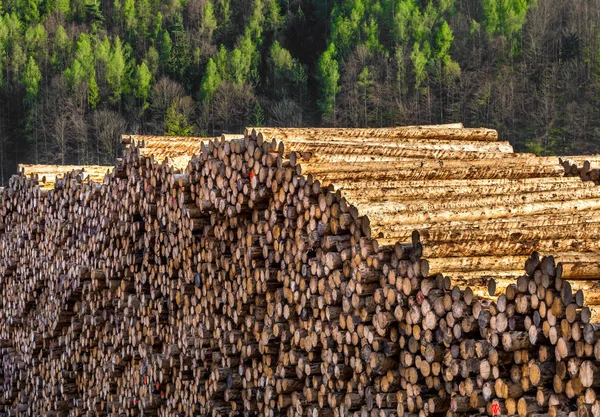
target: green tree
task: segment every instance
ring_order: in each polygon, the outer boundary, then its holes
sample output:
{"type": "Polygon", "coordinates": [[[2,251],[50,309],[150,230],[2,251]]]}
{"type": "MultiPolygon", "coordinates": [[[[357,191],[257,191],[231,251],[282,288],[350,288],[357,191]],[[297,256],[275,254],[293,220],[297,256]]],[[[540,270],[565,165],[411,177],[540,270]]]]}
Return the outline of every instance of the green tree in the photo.
{"type": "Polygon", "coordinates": [[[397,43],[404,43],[408,41],[410,37],[410,24],[413,14],[417,8],[414,0],[400,0],[397,5],[394,16],[394,37],[397,43]]]}
{"type": "Polygon", "coordinates": [[[229,25],[231,20],[231,0],[218,0],[219,10],[220,10],[220,14],[222,25],[226,30],[229,25]]]}
{"type": "Polygon", "coordinates": [[[136,7],[135,0],[124,0],[123,7],[122,5],[123,23],[125,28],[128,34],[131,38],[135,37],[135,32],[137,20],[136,11],[136,7]]]}
{"type": "Polygon", "coordinates": [[[482,0],[483,18],[483,25],[490,36],[496,33],[499,25],[500,21],[498,10],[498,0],[482,0]]]}
{"type": "Polygon", "coordinates": [[[273,83],[273,89],[277,97],[281,98],[298,93],[302,94],[304,92],[306,80],[306,73],[304,68],[297,60],[293,58],[289,51],[281,46],[276,40],[270,48],[269,61],[273,83]]]}
{"type": "Polygon", "coordinates": [[[169,60],[171,55],[172,47],[172,41],[168,31],[162,30],[160,57],[161,64],[165,66],[168,65],[169,60]]]}
{"type": "Polygon", "coordinates": [[[26,23],[33,24],[39,22],[40,18],[40,14],[39,12],[37,0],[24,0],[23,4],[24,8],[23,18],[26,23]]]}
{"type": "Polygon", "coordinates": [[[445,20],[437,33],[436,40],[436,52],[435,57],[443,63],[447,62],[450,58],[449,53],[450,48],[454,39],[452,31],[445,20]]]}
{"type": "Polygon", "coordinates": [[[319,101],[319,105],[326,119],[331,119],[335,125],[335,108],[336,96],[340,90],[338,84],[340,76],[339,72],[338,63],[335,58],[336,50],[334,43],[330,43],[328,47],[321,56],[318,63],[318,69],[319,79],[321,83],[321,98],[319,101]]]}
{"type": "Polygon", "coordinates": [[[90,76],[88,83],[88,102],[91,108],[95,109],[100,100],[99,91],[94,72],[90,76]]]}
{"type": "Polygon", "coordinates": [[[370,73],[368,66],[365,66],[359,75],[357,79],[357,86],[359,90],[361,99],[363,103],[364,119],[364,123],[366,127],[369,123],[368,116],[368,107],[367,103],[371,98],[371,88],[374,82],[370,73]]]}
{"type": "Polygon", "coordinates": [[[282,19],[280,15],[280,8],[277,0],[267,0],[267,4],[266,6],[267,10],[266,23],[267,28],[273,32],[277,32],[282,23],[282,19]]]}
{"type": "Polygon", "coordinates": [[[46,50],[47,36],[46,31],[42,24],[38,24],[34,26],[30,26],[26,29],[25,36],[25,42],[27,50],[30,54],[33,54],[39,58],[41,58],[46,54],[46,50]]]}
{"type": "Polygon", "coordinates": [[[93,51],[92,53],[91,39],[88,34],[82,33],[79,38],[77,44],[75,56],[77,61],[79,62],[84,72],[88,78],[92,76],[91,75],[95,70],[95,61],[93,51]]]}
{"type": "Polygon", "coordinates": [[[228,79],[238,84],[243,84],[251,78],[256,78],[256,74],[255,74],[258,63],[258,54],[256,50],[255,44],[251,41],[249,37],[245,36],[237,49],[236,47],[229,55],[228,60],[229,64],[228,79]]]}
{"type": "Polygon", "coordinates": [[[40,86],[40,82],[42,78],[41,72],[33,57],[30,56],[28,61],[23,71],[21,82],[25,89],[25,100],[30,107],[36,102],[39,94],[40,86]]]}
{"type": "Polygon", "coordinates": [[[415,42],[411,55],[411,60],[413,64],[415,76],[415,89],[419,89],[426,78],[427,53],[426,49],[422,50],[419,43],[415,42]]]}
{"type": "Polygon", "coordinates": [[[264,126],[265,121],[264,118],[264,113],[260,104],[258,101],[256,101],[253,108],[253,120],[252,125],[258,127],[264,126]]]}
{"type": "Polygon", "coordinates": [[[183,81],[192,62],[192,55],[183,24],[183,19],[180,13],[175,13],[173,17],[173,22],[170,29],[171,39],[173,40],[172,47],[168,62],[168,69],[170,74],[174,77],[183,81]]]}
{"type": "Polygon", "coordinates": [[[20,45],[18,44],[13,47],[12,52],[10,59],[11,67],[12,67],[13,81],[16,85],[19,82],[21,74],[23,68],[27,62],[27,56],[20,45]]]}
{"type": "Polygon", "coordinates": [[[217,70],[217,66],[211,57],[208,62],[206,67],[206,71],[201,83],[200,92],[202,99],[206,101],[211,101],[214,94],[222,81],[220,74],[217,70]]]}
{"type": "Polygon", "coordinates": [[[61,71],[65,69],[67,65],[71,50],[72,44],[70,39],[66,31],[62,25],[59,25],[55,33],[53,41],[51,63],[55,70],[61,71]]]}
{"type": "Polygon", "coordinates": [[[211,40],[214,32],[218,25],[217,22],[214,11],[214,7],[212,1],[207,1],[203,10],[202,19],[200,30],[201,35],[205,37],[206,39],[211,40]]]}
{"type": "Polygon", "coordinates": [[[194,131],[193,127],[188,121],[185,115],[181,113],[177,110],[177,105],[174,103],[168,107],[166,116],[165,121],[165,135],[170,136],[191,136],[194,131]]]}
{"type": "Polygon", "coordinates": [[[70,12],[70,0],[55,0],[54,5],[54,10],[57,10],[65,14],[69,14],[70,12]]]}
{"type": "Polygon", "coordinates": [[[80,85],[88,79],[87,75],[84,69],[81,64],[78,60],[74,60],[71,66],[64,71],[64,75],[67,82],[68,87],[73,91],[80,85]]]}
{"type": "Polygon", "coordinates": [[[113,46],[110,54],[110,58],[105,69],[105,78],[111,90],[111,94],[110,101],[113,103],[120,101],[123,87],[125,72],[125,61],[126,61],[121,41],[118,36],[115,37],[113,46]]]}
{"type": "Polygon", "coordinates": [[[134,79],[134,96],[142,102],[142,112],[148,107],[147,97],[148,98],[151,88],[152,75],[145,62],[142,62],[136,69],[134,79]]]}
{"type": "Polygon", "coordinates": [[[151,38],[152,26],[153,24],[152,7],[150,0],[137,0],[136,9],[137,15],[136,24],[136,31],[141,38],[151,38]]]}
{"type": "Polygon", "coordinates": [[[160,61],[160,57],[158,52],[153,46],[149,47],[145,57],[145,61],[150,72],[155,78],[158,73],[160,61]]]}
{"type": "Polygon", "coordinates": [[[247,37],[254,41],[261,42],[262,40],[262,34],[263,26],[265,19],[263,9],[264,5],[262,0],[255,0],[253,11],[248,23],[245,28],[245,33],[247,37]]]}

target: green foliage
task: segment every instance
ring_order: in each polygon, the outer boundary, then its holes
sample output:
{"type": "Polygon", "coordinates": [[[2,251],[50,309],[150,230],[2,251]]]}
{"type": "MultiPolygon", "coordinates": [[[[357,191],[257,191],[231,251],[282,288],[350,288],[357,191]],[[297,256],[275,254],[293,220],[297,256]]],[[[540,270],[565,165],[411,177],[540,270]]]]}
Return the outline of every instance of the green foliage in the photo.
{"type": "Polygon", "coordinates": [[[94,73],[92,73],[89,79],[88,86],[88,102],[91,108],[95,109],[100,100],[99,90],[94,73]]]}
{"type": "Polygon", "coordinates": [[[90,22],[95,24],[99,24],[104,21],[104,17],[101,11],[101,5],[95,0],[88,0],[85,4],[85,11],[86,19],[90,22]]]}
{"type": "Polygon", "coordinates": [[[39,93],[40,83],[42,76],[41,72],[33,57],[30,56],[28,61],[23,72],[21,81],[25,89],[26,94],[25,97],[26,102],[31,105],[37,100],[39,93]]]}
{"type": "Polygon", "coordinates": [[[218,0],[218,3],[220,15],[220,19],[223,27],[226,28],[229,26],[231,19],[231,0],[218,0]]]}
{"type": "Polygon", "coordinates": [[[164,64],[168,62],[171,56],[172,47],[172,43],[171,38],[168,32],[163,30],[162,32],[161,43],[160,61],[164,64]]]}
{"type": "Polygon", "coordinates": [[[85,33],[81,34],[77,43],[75,55],[75,61],[79,63],[86,77],[89,79],[95,70],[95,58],[93,52],[92,53],[91,38],[85,33]]]}
{"type": "Polygon", "coordinates": [[[20,80],[21,72],[27,61],[27,56],[25,52],[21,47],[21,46],[17,44],[13,47],[11,56],[10,57],[10,63],[12,68],[13,78],[13,82],[16,84],[20,80]]]}
{"type": "Polygon", "coordinates": [[[367,104],[371,97],[371,88],[374,83],[368,67],[366,65],[358,76],[357,81],[357,85],[359,92],[360,98],[363,103],[364,119],[363,121],[365,125],[369,125],[368,117],[367,104]]]}
{"type": "Polygon", "coordinates": [[[410,38],[410,24],[412,20],[413,13],[417,10],[417,5],[415,4],[415,0],[400,0],[397,4],[394,17],[395,39],[398,43],[402,43],[407,42],[410,38]]]}
{"type": "Polygon", "coordinates": [[[194,130],[192,125],[188,121],[185,115],[178,111],[175,102],[168,107],[165,122],[165,130],[164,134],[168,136],[189,136],[193,135],[194,130]]]}
{"type": "Polygon", "coordinates": [[[336,4],[332,13],[333,19],[331,40],[337,47],[338,52],[341,57],[346,57],[352,48],[357,44],[361,34],[361,25],[365,19],[366,7],[363,0],[352,0],[343,3],[339,8],[336,4]]]}
{"type": "Polygon", "coordinates": [[[335,119],[335,99],[340,90],[338,83],[340,76],[338,63],[335,58],[336,54],[336,46],[331,42],[328,47],[321,56],[318,63],[318,73],[322,88],[321,98],[319,104],[325,118],[331,118],[335,119]]]}
{"type": "Polygon", "coordinates": [[[250,78],[258,63],[258,56],[255,45],[248,37],[244,37],[239,47],[230,52],[228,56],[228,62],[229,64],[226,79],[227,79],[237,84],[242,84],[250,80],[250,78]]]}
{"type": "Polygon", "coordinates": [[[54,3],[54,9],[59,11],[65,14],[69,14],[70,10],[70,0],[55,0],[54,3]]]}
{"type": "Polygon", "coordinates": [[[34,54],[41,57],[46,49],[47,36],[46,32],[44,28],[41,24],[38,24],[34,26],[30,26],[26,29],[25,36],[25,44],[27,45],[27,49],[30,54],[34,54]]]}
{"type": "Polygon", "coordinates": [[[126,30],[131,37],[135,32],[136,26],[136,7],[135,0],[125,0],[122,7],[123,23],[126,30]]]}
{"type": "Polygon", "coordinates": [[[155,34],[154,31],[153,24],[152,5],[150,0],[137,0],[136,9],[137,20],[136,23],[136,31],[140,37],[153,39],[155,34]]]}
{"type": "Polygon", "coordinates": [[[212,99],[215,92],[221,83],[222,81],[221,76],[217,70],[217,66],[212,58],[210,58],[206,67],[206,73],[202,79],[200,91],[201,96],[203,100],[209,101],[212,99]]]}
{"type": "Polygon", "coordinates": [[[482,0],[483,17],[484,17],[483,23],[489,37],[497,34],[501,34],[511,41],[518,37],[524,24],[529,6],[528,0],[482,0]]]}
{"type": "Polygon", "coordinates": [[[253,108],[253,120],[252,125],[258,127],[264,126],[265,121],[264,114],[263,110],[258,101],[256,101],[253,108]]]}
{"type": "Polygon", "coordinates": [[[40,19],[40,14],[39,12],[37,0],[23,0],[24,11],[23,15],[25,23],[33,24],[37,23],[40,19]]]}
{"type": "Polygon", "coordinates": [[[145,57],[145,61],[150,72],[155,78],[159,71],[160,57],[158,51],[152,46],[150,46],[147,52],[145,57]]]}
{"type": "Polygon", "coordinates": [[[250,39],[254,41],[258,41],[260,42],[262,34],[263,26],[265,19],[263,9],[264,5],[262,0],[255,0],[254,5],[253,12],[245,29],[245,37],[250,39]]]}
{"type": "Polygon", "coordinates": [[[497,30],[500,23],[500,20],[498,8],[498,0],[482,0],[483,17],[484,17],[483,23],[487,33],[491,36],[491,35],[495,34],[497,30]]]}
{"type": "Polygon", "coordinates": [[[379,28],[377,24],[374,19],[369,19],[368,23],[365,23],[363,31],[364,31],[366,38],[366,44],[370,51],[375,52],[383,52],[384,48],[379,41],[379,28]]]}
{"type": "Polygon", "coordinates": [[[422,51],[420,45],[418,42],[413,45],[413,49],[411,55],[411,60],[413,64],[415,76],[415,89],[419,89],[426,78],[426,68],[428,57],[428,48],[423,48],[422,51]]]}
{"type": "Polygon", "coordinates": [[[148,106],[147,100],[150,92],[152,79],[152,75],[145,62],[143,62],[136,67],[135,76],[134,75],[133,86],[134,96],[142,102],[142,110],[145,110],[148,106]]]}
{"type": "Polygon", "coordinates": [[[437,33],[436,40],[436,50],[435,57],[444,63],[450,60],[449,51],[453,41],[454,37],[451,29],[445,20],[437,33]]]}
{"type": "Polygon", "coordinates": [[[281,98],[292,95],[299,92],[303,93],[307,79],[305,68],[297,60],[293,58],[289,51],[282,47],[276,40],[271,47],[269,59],[273,81],[274,90],[278,97],[281,98]]]}
{"type": "Polygon", "coordinates": [[[58,71],[62,71],[67,65],[67,59],[70,54],[72,45],[71,41],[66,31],[62,25],[57,28],[54,36],[52,50],[52,56],[51,60],[52,64],[58,71]]]}
{"type": "Polygon", "coordinates": [[[202,35],[208,39],[212,39],[214,31],[217,27],[217,21],[215,15],[213,4],[211,0],[207,1],[203,10],[202,21],[200,31],[202,35]]]}
{"type": "Polygon", "coordinates": [[[282,23],[282,18],[280,14],[280,8],[277,0],[267,0],[266,9],[267,7],[266,25],[268,29],[274,32],[278,31],[282,23]]]}
{"type": "Polygon", "coordinates": [[[73,91],[80,85],[87,80],[87,77],[84,69],[79,61],[80,60],[74,60],[72,64],[69,68],[64,71],[64,75],[68,85],[71,91],[73,91]]]}
{"type": "Polygon", "coordinates": [[[169,73],[178,79],[183,80],[192,62],[192,55],[183,24],[183,19],[180,13],[176,12],[173,16],[173,22],[171,26],[171,38],[173,41],[167,66],[169,73]]]}
{"type": "Polygon", "coordinates": [[[123,87],[125,72],[125,57],[121,41],[118,36],[114,40],[114,44],[110,51],[110,55],[105,68],[105,78],[111,90],[110,100],[113,104],[120,100],[123,87]]]}

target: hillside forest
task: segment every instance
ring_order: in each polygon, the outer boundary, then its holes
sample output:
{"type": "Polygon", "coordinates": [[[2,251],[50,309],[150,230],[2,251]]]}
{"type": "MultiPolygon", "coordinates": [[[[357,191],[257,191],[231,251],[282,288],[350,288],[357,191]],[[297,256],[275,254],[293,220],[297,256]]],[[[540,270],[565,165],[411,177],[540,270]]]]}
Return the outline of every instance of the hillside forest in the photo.
{"type": "Polygon", "coordinates": [[[119,135],[123,133],[213,136],[223,132],[238,133],[247,125],[372,127],[461,121],[467,126],[484,126],[498,129],[503,140],[509,140],[517,150],[546,154],[600,153],[600,0],[109,0],[0,0],[0,184],[6,183],[18,163],[112,164],[120,152],[119,135]]]}

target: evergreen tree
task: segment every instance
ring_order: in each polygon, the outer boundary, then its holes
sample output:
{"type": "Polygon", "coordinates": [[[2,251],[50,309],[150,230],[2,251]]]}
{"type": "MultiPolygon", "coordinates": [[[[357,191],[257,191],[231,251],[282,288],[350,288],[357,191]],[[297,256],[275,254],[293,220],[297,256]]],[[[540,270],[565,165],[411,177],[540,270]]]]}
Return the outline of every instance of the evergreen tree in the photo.
{"type": "Polygon", "coordinates": [[[174,103],[168,107],[166,116],[165,121],[165,130],[164,134],[168,136],[189,136],[193,135],[194,130],[192,125],[188,121],[184,114],[177,111],[176,104],[174,103]]]}
{"type": "Polygon", "coordinates": [[[28,61],[25,67],[23,72],[21,81],[25,89],[25,100],[30,107],[36,102],[39,94],[40,87],[40,83],[42,76],[41,72],[33,57],[30,56],[28,61]]]}
{"type": "Polygon", "coordinates": [[[90,76],[88,83],[88,102],[91,108],[95,109],[100,100],[99,91],[94,72],[90,76]]]}
{"type": "Polygon", "coordinates": [[[134,94],[136,98],[142,102],[142,112],[148,107],[147,99],[149,95],[151,87],[152,75],[145,62],[142,62],[136,69],[134,81],[134,94]]]}
{"type": "Polygon", "coordinates": [[[107,63],[105,70],[106,81],[110,87],[111,91],[110,101],[114,103],[120,101],[122,92],[125,72],[125,58],[124,53],[120,39],[116,37],[110,54],[110,58],[107,63]]]}
{"type": "Polygon", "coordinates": [[[449,55],[449,51],[453,41],[454,37],[451,29],[445,20],[437,33],[436,42],[436,58],[444,63],[450,59],[449,55]]]}
{"type": "Polygon", "coordinates": [[[221,77],[218,71],[215,63],[211,57],[208,62],[206,68],[206,72],[202,80],[200,89],[200,93],[203,100],[208,101],[212,100],[214,94],[222,81],[221,77]]]}
{"type": "Polygon", "coordinates": [[[368,66],[365,66],[359,75],[357,81],[357,86],[359,90],[360,96],[363,103],[363,108],[364,126],[369,126],[368,111],[368,102],[371,98],[371,87],[374,82],[370,73],[368,66]]]}
{"type": "Polygon", "coordinates": [[[413,64],[415,76],[415,89],[420,89],[424,80],[426,79],[426,66],[428,57],[427,56],[427,49],[421,50],[420,44],[417,42],[413,45],[413,49],[411,55],[411,60],[413,64]]]}
{"type": "Polygon", "coordinates": [[[202,21],[201,25],[200,32],[206,39],[211,40],[213,36],[214,31],[218,27],[216,18],[214,12],[214,7],[212,1],[208,0],[205,5],[203,10],[202,21]]]}
{"type": "Polygon", "coordinates": [[[336,96],[340,89],[338,82],[340,77],[338,63],[335,58],[336,52],[335,44],[331,43],[321,56],[318,63],[318,72],[322,87],[321,99],[319,104],[325,118],[329,120],[330,118],[335,125],[335,102],[336,96]]]}

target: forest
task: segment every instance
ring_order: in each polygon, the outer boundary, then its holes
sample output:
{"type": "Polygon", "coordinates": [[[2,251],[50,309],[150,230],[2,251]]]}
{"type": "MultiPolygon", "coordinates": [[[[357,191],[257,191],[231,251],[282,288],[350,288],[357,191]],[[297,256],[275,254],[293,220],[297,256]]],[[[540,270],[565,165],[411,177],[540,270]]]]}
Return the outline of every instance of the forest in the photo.
{"type": "Polygon", "coordinates": [[[470,127],[484,126],[498,129],[503,140],[509,140],[516,150],[546,155],[599,153],[600,145],[600,0],[109,0],[0,0],[0,185],[6,183],[18,163],[111,164],[120,153],[120,133],[209,136],[239,132],[247,125],[377,127],[395,125],[460,122],[470,127]]]}

